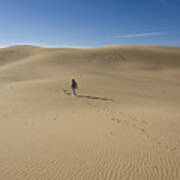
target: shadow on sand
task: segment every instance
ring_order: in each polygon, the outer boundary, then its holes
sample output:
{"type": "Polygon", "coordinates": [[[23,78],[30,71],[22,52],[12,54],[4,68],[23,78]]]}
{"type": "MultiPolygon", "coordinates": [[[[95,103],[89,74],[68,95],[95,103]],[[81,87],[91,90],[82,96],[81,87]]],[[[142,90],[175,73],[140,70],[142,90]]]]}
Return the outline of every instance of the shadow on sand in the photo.
{"type": "Polygon", "coordinates": [[[101,97],[89,96],[80,95],[76,96],[79,98],[83,98],[95,100],[106,101],[113,101],[113,99],[105,98],[101,97]]]}
{"type": "MultiPolygon", "coordinates": [[[[77,95],[78,98],[83,98],[95,100],[104,101],[113,101],[113,99],[112,99],[101,97],[89,96],[85,95],[87,96],[83,95],[77,95]]],[[[67,91],[68,90],[63,90],[64,94],[68,95],[69,96],[73,94],[67,91]]]]}

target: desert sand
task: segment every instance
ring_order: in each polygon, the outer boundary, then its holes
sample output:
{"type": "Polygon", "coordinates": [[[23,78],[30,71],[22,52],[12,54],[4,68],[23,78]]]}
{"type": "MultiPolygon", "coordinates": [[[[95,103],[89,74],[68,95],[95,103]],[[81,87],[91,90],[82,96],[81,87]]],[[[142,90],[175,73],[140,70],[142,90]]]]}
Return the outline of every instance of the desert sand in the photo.
{"type": "Polygon", "coordinates": [[[17,46],[0,48],[0,180],[180,180],[180,47],[116,45],[98,48],[48,48],[29,46],[17,46]],[[79,85],[78,96],[73,98],[70,86],[72,77],[76,79],[79,85]]]}

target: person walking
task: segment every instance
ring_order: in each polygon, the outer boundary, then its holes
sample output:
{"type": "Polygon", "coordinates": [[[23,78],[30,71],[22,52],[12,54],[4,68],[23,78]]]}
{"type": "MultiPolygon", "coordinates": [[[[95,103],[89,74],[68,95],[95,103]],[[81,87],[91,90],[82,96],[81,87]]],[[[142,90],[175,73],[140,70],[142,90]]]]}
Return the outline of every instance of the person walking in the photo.
{"type": "Polygon", "coordinates": [[[71,85],[72,91],[74,96],[77,96],[76,90],[78,87],[78,85],[76,81],[74,80],[76,79],[72,79],[72,84],[71,85]]]}

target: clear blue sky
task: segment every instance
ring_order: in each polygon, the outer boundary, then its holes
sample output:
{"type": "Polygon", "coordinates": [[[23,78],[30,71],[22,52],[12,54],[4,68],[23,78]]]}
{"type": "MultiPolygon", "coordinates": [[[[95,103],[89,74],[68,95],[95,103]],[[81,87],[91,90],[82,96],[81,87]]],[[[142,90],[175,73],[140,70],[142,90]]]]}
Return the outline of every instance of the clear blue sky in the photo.
{"type": "Polygon", "coordinates": [[[62,46],[85,47],[95,47],[114,44],[132,44],[163,45],[167,45],[180,46],[180,0],[0,0],[0,47],[3,46],[19,44],[29,44],[51,46],[62,46]]]}

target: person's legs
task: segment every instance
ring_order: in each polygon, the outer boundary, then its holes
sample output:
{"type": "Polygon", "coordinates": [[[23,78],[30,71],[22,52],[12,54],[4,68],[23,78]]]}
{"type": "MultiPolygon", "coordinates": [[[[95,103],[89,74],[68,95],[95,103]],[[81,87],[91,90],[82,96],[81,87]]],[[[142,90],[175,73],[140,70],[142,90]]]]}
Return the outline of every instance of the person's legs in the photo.
{"type": "Polygon", "coordinates": [[[76,89],[74,88],[72,88],[73,94],[74,96],[78,95],[76,93],[76,89]]]}

